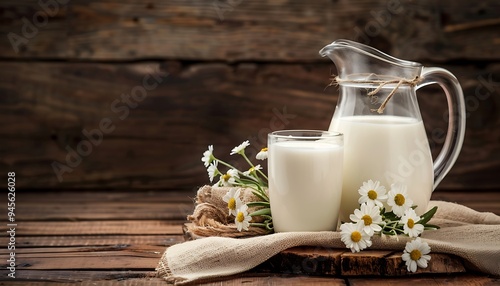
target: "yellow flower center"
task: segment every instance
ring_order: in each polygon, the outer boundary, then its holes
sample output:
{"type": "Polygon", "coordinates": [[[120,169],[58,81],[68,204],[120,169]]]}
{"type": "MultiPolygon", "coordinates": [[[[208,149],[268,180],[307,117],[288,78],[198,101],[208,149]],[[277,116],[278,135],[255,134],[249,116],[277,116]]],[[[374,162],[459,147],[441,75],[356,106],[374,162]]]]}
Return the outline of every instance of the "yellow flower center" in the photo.
{"type": "Polygon", "coordinates": [[[420,251],[417,249],[415,249],[410,252],[410,258],[415,261],[419,260],[420,259],[422,255],[420,251]]]}
{"type": "Polygon", "coordinates": [[[236,220],[241,223],[242,222],[244,221],[244,214],[242,212],[238,212],[237,217],[236,215],[236,220]]]}
{"type": "Polygon", "coordinates": [[[354,242],[358,242],[360,241],[362,237],[360,232],[356,231],[353,231],[351,234],[351,240],[354,242]]]}
{"type": "Polygon", "coordinates": [[[367,215],[365,215],[361,218],[364,222],[365,226],[368,226],[372,224],[372,220],[371,216],[367,215]]]}
{"type": "Polygon", "coordinates": [[[367,194],[369,199],[374,200],[378,199],[377,198],[377,192],[373,190],[369,190],[367,194]]]}
{"type": "Polygon", "coordinates": [[[222,178],[224,181],[228,181],[231,177],[231,175],[230,175],[226,173],[226,174],[223,175],[222,178]]]}
{"type": "Polygon", "coordinates": [[[395,203],[399,206],[403,206],[405,202],[405,197],[401,194],[397,194],[394,199],[395,203]]]}
{"type": "Polygon", "coordinates": [[[269,150],[267,149],[269,148],[265,147],[261,149],[261,152],[266,152],[269,150]]]}
{"type": "Polygon", "coordinates": [[[235,198],[230,198],[228,202],[228,207],[229,209],[234,210],[236,209],[236,202],[235,198]]]}
{"type": "Polygon", "coordinates": [[[252,166],[249,170],[249,172],[254,172],[255,170],[254,166],[253,168],[252,166]]]}
{"type": "Polygon", "coordinates": [[[407,225],[409,228],[413,228],[415,223],[413,219],[408,219],[407,224],[407,225]]]}

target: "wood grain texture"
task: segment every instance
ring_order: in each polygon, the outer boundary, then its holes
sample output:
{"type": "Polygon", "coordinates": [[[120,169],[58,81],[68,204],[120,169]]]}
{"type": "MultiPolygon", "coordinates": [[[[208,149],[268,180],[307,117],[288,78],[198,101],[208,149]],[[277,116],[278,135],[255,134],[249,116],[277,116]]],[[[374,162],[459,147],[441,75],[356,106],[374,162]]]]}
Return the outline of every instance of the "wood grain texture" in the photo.
{"type": "MultiPolygon", "coordinates": [[[[16,171],[18,178],[17,186],[24,189],[31,188],[143,188],[194,189],[209,182],[200,158],[208,145],[214,144],[216,156],[243,168],[243,160],[229,155],[230,149],[247,139],[252,145],[246,151],[251,159],[266,144],[268,132],[279,129],[327,129],[336,104],[338,92],[334,87],[326,88],[333,64],[190,64],[177,61],[115,64],[90,63],[8,62],[0,62],[0,102],[0,112],[3,123],[1,127],[0,172],[16,171]],[[163,81],[138,101],[126,96],[137,94],[145,77],[148,84],[154,83],[155,76],[163,81]],[[105,128],[100,128],[103,121],[111,125],[105,128]],[[113,131],[104,133],[111,126],[113,131]]],[[[483,67],[454,65],[444,66],[456,75],[462,84],[467,105],[467,134],[462,152],[455,166],[439,187],[443,189],[493,189],[499,186],[497,175],[500,171],[500,83],[500,65],[492,64],[483,67]]],[[[445,97],[439,88],[425,87],[418,91],[420,108],[435,156],[443,141],[443,133],[447,126],[444,118],[446,107],[445,97]]]]}
{"type": "Polygon", "coordinates": [[[299,275],[324,276],[337,276],[341,275],[340,266],[341,255],[346,251],[341,249],[332,249],[324,247],[295,247],[281,252],[268,260],[254,269],[254,271],[266,273],[277,273],[299,275]]]}
{"type": "MultiPolygon", "coordinates": [[[[139,220],[113,220],[109,221],[103,220],[97,222],[93,221],[75,221],[71,222],[61,221],[52,221],[36,222],[28,221],[18,223],[23,227],[19,227],[16,235],[26,236],[37,235],[83,235],[100,235],[104,234],[108,235],[127,234],[135,235],[152,234],[161,234],[165,235],[178,234],[182,234],[182,226],[173,223],[175,221],[155,220],[151,220],[146,224],[139,220]]],[[[1,226],[0,231],[4,231],[8,230],[7,226],[1,226]]],[[[23,242],[21,237],[18,242],[23,242]]]]}
{"type": "Polygon", "coordinates": [[[9,41],[8,37],[0,37],[0,55],[7,58],[121,60],[156,58],[174,58],[191,60],[254,61],[320,61],[317,51],[335,39],[344,38],[356,40],[384,49],[395,56],[414,60],[429,59],[440,61],[458,59],[490,60],[500,58],[498,31],[500,23],[500,5],[496,0],[466,1],[421,1],[399,0],[395,1],[371,0],[354,5],[349,1],[321,1],[307,2],[295,0],[281,1],[179,1],[150,0],[146,2],[134,1],[94,1],[73,0],[52,10],[44,9],[35,1],[2,0],[2,17],[1,34],[14,33],[19,37],[9,41]]]}
{"type": "MultiPolygon", "coordinates": [[[[31,235],[24,235],[15,243],[21,247],[55,247],[78,246],[111,246],[119,244],[122,245],[134,244],[164,246],[164,247],[185,241],[183,237],[176,234],[161,234],[153,234],[147,235],[129,234],[115,235],[111,234],[77,235],[70,234],[60,235],[55,235],[51,234],[47,236],[31,235]]],[[[0,243],[7,245],[9,241],[5,235],[0,238],[0,243]]]]}
{"type": "MultiPolygon", "coordinates": [[[[428,267],[424,269],[418,269],[418,273],[460,273],[467,272],[466,268],[462,259],[456,256],[452,255],[448,255],[440,253],[433,253],[431,261],[429,261],[428,267]]],[[[408,272],[404,261],[401,258],[401,254],[392,254],[386,258],[386,269],[385,276],[398,276],[412,274],[414,273],[408,272]]]]}
{"type": "MultiPolygon", "coordinates": [[[[138,205],[149,203],[152,213],[172,213],[177,209],[174,203],[189,204],[194,191],[175,192],[155,191],[61,191],[44,192],[40,191],[18,191],[17,203],[33,205],[38,201],[41,205],[54,204],[73,206],[81,200],[84,205],[108,204],[109,214],[116,214],[112,219],[96,217],[86,219],[85,208],[76,208],[72,215],[80,219],[68,222],[68,216],[61,212],[46,214],[50,208],[36,208],[40,218],[34,219],[33,211],[23,206],[16,210],[16,216],[20,219],[16,233],[16,279],[7,278],[7,269],[0,270],[0,285],[51,285],[58,283],[65,285],[165,285],[164,281],[154,277],[154,268],[166,247],[183,241],[181,227],[184,222],[167,217],[160,220],[149,219],[140,212],[136,220],[130,220],[128,215],[120,210],[124,206],[132,206],[136,200],[138,205]]],[[[319,247],[302,247],[284,251],[264,264],[250,271],[218,280],[202,281],[206,285],[297,285],[312,284],[317,285],[399,285],[418,284],[457,285],[498,285],[498,278],[470,272],[462,273],[461,262],[452,256],[432,252],[432,259],[427,269],[420,269],[417,274],[407,275],[398,253],[365,250],[362,265],[358,263],[358,276],[352,263],[348,269],[341,265],[341,259],[355,256],[347,249],[327,249],[319,247]],[[402,270],[391,273],[392,277],[366,276],[368,272],[375,274],[374,270],[387,271],[390,263],[402,270]],[[444,275],[438,273],[454,273],[444,275]]],[[[485,211],[496,211],[491,205],[499,203],[498,192],[443,192],[439,194],[440,200],[466,202],[471,201],[485,211]],[[481,201],[494,203],[481,206],[481,201]]],[[[8,250],[4,248],[0,250],[1,257],[8,255],[8,250]]],[[[7,245],[8,239],[2,235],[0,244],[7,245]]],[[[0,231],[6,231],[3,226],[0,231]]]]}
{"type": "MultiPolygon", "coordinates": [[[[21,270],[15,280],[9,282],[9,285],[52,285],[55,283],[59,283],[56,285],[64,285],[64,283],[74,285],[77,283],[83,284],[82,281],[99,281],[99,286],[103,283],[117,283],[114,285],[120,285],[119,283],[139,283],[141,280],[144,284],[139,285],[144,285],[149,282],[155,282],[157,278],[147,277],[152,275],[151,271],[143,271],[133,270],[125,272],[123,271],[98,271],[58,270],[49,271],[24,269],[22,272],[21,270]]],[[[2,270],[1,274],[7,274],[6,270],[2,270]]],[[[165,285],[165,281],[160,280],[165,285]]],[[[4,278],[6,275],[2,275],[4,278]]]]}
{"type": "Polygon", "coordinates": [[[368,278],[349,278],[347,284],[354,286],[393,286],[400,285],[403,283],[407,285],[480,285],[497,285],[500,281],[498,278],[492,277],[479,277],[468,274],[462,275],[457,274],[453,275],[449,275],[429,277],[414,277],[409,279],[395,278],[378,278],[374,277],[368,278]]]}
{"type": "Polygon", "coordinates": [[[371,250],[367,252],[363,251],[358,253],[346,252],[341,255],[341,274],[344,276],[373,275],[379,276],[380,275],[385,275],[387,266],[386,261],[386,257],[391,255],[394,251],[371,250]]]}
{"type": "Polygon", "coordinates": [[[23,210],[24,216],[18,221],[31,220],[48,220],[53,219],[74,220],[99,220],[114,219],[117,214],[121,214],[121,219],[130,219],[177,220],[182,220],[186,219],[187,215],[192,213],[194,208],[192,204],[186,204],[172,203],[168,204],[162,203],[127,203],[94,203],[92,204],[67,204],[63,205],[55,204],[21,204],[18,209],[23,210]],[[166,211],[157,213],[151,212],[151,208],[156,206],[165,208],[166,211]]]}
{"type": "Polygon", "coordinates": [[[131,270],[152,269],[156,266],[165,248],[162,246],[144,246],[134,247],[127,245],[116,245],[118,246],[99,248],[95,247],[91,248],[67,247],[54,250],[48,249],[37,249],[21,250],[16,253],[16,263],[18,264],[16,268],[20,271],[27,269],[32,270],[45,270],[56,269],[60,270],[81,269],[88,269],[88,270],[105,268],[110,269],[127,269],[131,270]],[[107,257],[104,263],[102,257],[107,257]],[[126,257],[131,257],[128,259],[123,259],[126,257]]]}

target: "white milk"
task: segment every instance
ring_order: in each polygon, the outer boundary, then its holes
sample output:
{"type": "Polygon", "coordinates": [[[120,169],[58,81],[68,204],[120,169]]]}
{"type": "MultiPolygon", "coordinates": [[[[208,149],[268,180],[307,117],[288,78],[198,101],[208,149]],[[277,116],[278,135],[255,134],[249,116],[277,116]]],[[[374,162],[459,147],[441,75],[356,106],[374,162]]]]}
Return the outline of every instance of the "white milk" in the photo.
{"type": "Polygon", "coordinates": [[[413,204],[419,207],[415,210],[420,216],[425,211],[433,189],[433,164],[423,122],[416,119],[394,116],[378,116],[364,116],[344,117],[339,119],[333,118],[329,130],[344,133],[344,164],[342,202],[340,216],[341,221],[349,221],[349,216],[359,206],[358,202],[359,196],[358,190],[364,181],[370,180],[379,180],[389,193],[391,183],[400,182],[407,186],[408,196],[413,200],[413,204]]]}
{"type": "Polygon", "coordinates": [[[269,191],[274,228],[276,232],[289,231],[320,231],[335,230],[337,225],[342,188],[343,147],[318,141],[285,141],[269,144],[268,170],[269,174],[269,191]]]}

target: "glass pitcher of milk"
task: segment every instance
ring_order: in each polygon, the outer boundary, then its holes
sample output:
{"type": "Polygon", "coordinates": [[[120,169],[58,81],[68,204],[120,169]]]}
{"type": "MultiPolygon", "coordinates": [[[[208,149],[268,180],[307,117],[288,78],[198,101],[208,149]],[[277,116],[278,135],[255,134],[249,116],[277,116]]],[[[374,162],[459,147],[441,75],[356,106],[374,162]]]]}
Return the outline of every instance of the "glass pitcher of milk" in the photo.
{"type": "Polygon", "coordinates": [[[337,40],[320,50],[320,55],[329,57],[337,67],[338,75],[334,80],[339,87],[340,96],[330,125],[329,130],[344,133],[344,157],[342,199],[340,217],[341,221],[349,221],[349,216],[359,205],[359,196],[358,189],[368,180],[379,181],[389,191],[391,184],[401,183],[407,186],[408,195],[418,207],[415,211],[420,215],[426,211],[432,192],[455,163],[462,146],[465,130],[465,107],[462,90],[455,76],[445,69],[432,67],[424,67],[419,63],[397,59],[368,46],[347,40],[337,40]],[[448,111],[449,117],[447,134],[443,148],[433,164],[429,145],[416,98],[416,90],[428,84],[437,84],[443,89],[448,101],[448,111]]]}

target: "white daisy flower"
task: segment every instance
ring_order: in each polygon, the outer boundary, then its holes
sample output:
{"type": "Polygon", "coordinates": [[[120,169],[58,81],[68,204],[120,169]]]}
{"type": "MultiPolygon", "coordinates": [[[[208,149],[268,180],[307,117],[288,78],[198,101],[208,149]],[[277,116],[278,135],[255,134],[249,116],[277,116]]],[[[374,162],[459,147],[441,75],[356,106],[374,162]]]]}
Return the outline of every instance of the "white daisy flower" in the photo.
{"type": "Polygon", "coordinates": [[[405,247],[404,252],[402,256],[402,260],[406,262],[407,270],[410,272],[416,272],[417,266],[421,268],[426,268],[431,258],[430,254],[431,249],[427,243],[422,241],[419,237],[407,243],[405,247]]]}
{"type": "Polygon", "coordinates": [[[227,171],[226,174],[222,175],[220,181],[220,185],[224,186],[229,187],[233,186],[236,182],[235,179],[240,177],[239,176],[238,170],[234,169],[231,169],[227,171]]]}
{"type": "Polygon", "coordinates": [[[392,207],[392,211],[399,217],[403,216],[407,209],[411,208],[413,201],[409,198],[408,198],[406,185],[400,183],[396,183],[391,185],[391,189],[388,194],[387,204],[392,207]]]}
{"type": "Polygon", "coordinates": [[[350,248],[353,253],[358,252],[372,245],[370,238],[370,236],[363,231],[364,225],[360,224],[348,223],[343,223],[340,228],[341,232],[341,239],[347,247],[345,248],[350,248]]]}
{"type": "Polygon", "coordinates": [[[245,149],[245,148],[249,146],[250,144],[248,140],[245,141],[238,146],[233,148],[231,151],[230,155],[233,155],[238,153],[242,153],[245,149]]]}
{"type": "Polygon", "coordinates": [[[208,167],[210,164],[215,158],[213,155],[213,145],[209,145],[208,148],[208,150],[203,153],[203,157],[201,159],[202,162],[204,162],[205,167],[208,167]]]}
{"type": "Polygon", "coordinates": [[[260,152],[256,155],[256,159],[260,160],[264,160],[268,158],[268,148],[266,147],[264,148],[262,148],[260,152]]]}
{"type": "Polygon", "coordinates": [[[259,170],[262,170],[262,168],[260,164],[258,165],[257,165],[253,167],[249,168],[250,169],[242,173],[245,174],[243,175],[249,176],[259,170]]]}
{"type": "Polygon", "coordinates": [[[367,182],[363,182],[363,185],[359,188],[358,192],[361,196],[358,201],[359,204],[367,203],[369,205],[375,205],[382,209],[384,203],[387,199],[386,190],[384,186],[381,186],[379,181],[368,180],[367,182]]]}
{"type": "Polygon", "coordinates": [[[247,214],[248,207],[245,203],[239,208],[237,209],[237,213],[235,217],[235,223],[237,228],[241,233],[242,229],[244,230],[248,230],[252,217],[247,214]]]}
{"type": "Polygon", "coordinates": [[[382,218],[380,214],[380,208],[374,205],[371,206],[364,202],[360,207],[360,209],[356,209],[350,216],[351,221],[355,222],[363,226],[363,231],[371,237],[375,232],[378,232],[382,230],[381,226],[377,224],[382,223],[382,218]]]}
{"type": "Polygon", "coordinates": [[[225,203],[226,201],[229,211],[229,215],[233,214],[231,215],[237,216],[237,210],[241,207],[242,203],[240,197],[240,195],[241,189],[238,189],[232,188],[225,194],[226,195],[222,198],[225,203]]]}
{"type": "Polygon", "coordinates": [[[218,161],[215,161],[211,163],[207,170],[209,176],[210,182],[212,182],[215,176],[219,175],[220,173],[218,169],[217,170],[218,161]]]}
{"type": "Polygon", "coordinates": [[[421,224],[416,223],[421,219],[412,208],[410,208],[406,210],[404,214],[401,218],[401,223],[403,223],[404,224],[403,229],[404,233],[408,235],[410,237],[418,237],[424,230],[424,226],[421,224]]]}

